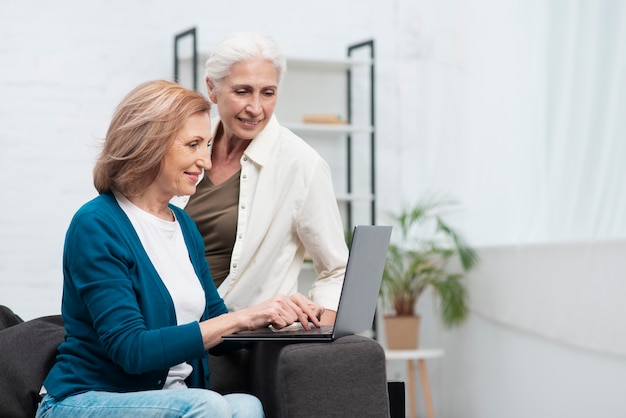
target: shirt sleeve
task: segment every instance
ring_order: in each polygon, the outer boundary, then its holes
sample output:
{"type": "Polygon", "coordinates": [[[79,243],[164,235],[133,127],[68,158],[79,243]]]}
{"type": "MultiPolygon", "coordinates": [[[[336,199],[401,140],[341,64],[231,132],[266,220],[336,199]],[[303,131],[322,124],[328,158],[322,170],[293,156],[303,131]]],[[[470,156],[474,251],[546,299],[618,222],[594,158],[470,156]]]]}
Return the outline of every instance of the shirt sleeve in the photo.
{"type": "Polygon", "coordinates": [[[317,274],[309,294],[311,300],[329,310],[337,310],[348,256],[348,251],[345,239],[345,232],[333,188],[330,169],[326,162],[320,157],[312,173],[309,190],[297,222],[297,232],[309,255],[312,259],[314,268],[317,274]]]}

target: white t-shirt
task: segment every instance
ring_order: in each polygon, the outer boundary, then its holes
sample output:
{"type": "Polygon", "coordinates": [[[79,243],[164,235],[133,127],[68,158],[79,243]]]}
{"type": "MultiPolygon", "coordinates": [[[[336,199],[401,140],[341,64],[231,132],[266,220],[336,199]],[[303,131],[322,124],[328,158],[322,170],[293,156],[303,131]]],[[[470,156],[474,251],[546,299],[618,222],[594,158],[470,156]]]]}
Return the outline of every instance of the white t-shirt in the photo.
{"type": "MultiPolygon", "coordinates": [[[[171,296],[174,306],[178,325],[199,321],[204,311],[206,303],[203,289],[192,265],[180,225],[178,221],[166,221],[151,214],[134,205],[122,195],[114,193],[118,203],[129,218],[148,256],[171,296]]],[[[184,380],[192,373],[192,366],[185,362],[171,367],[163,389],[186,387],[184,380]]]]}

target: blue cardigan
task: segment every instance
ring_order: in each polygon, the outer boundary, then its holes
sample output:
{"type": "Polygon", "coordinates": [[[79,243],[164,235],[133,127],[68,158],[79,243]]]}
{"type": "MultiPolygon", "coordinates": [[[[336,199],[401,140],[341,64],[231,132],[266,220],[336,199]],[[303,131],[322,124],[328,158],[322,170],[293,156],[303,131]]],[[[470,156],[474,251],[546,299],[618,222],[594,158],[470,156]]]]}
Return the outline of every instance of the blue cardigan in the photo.
{"type": "MultiPolygon", "coordinates": [[[[63,261],[64,282],[63,287],[62,314],[66,330],[65,341],[59,346],[57,360],[43,383],[48,393],[59,400],[73,394],[94,390],[122,392],[157,389],[162,388],[170,367],[187,360],[193,367],[192,375],[186,380],[189,387],[209,388],[208,357],[204,347],[198,322],[177,326],[175,311],[170,295],[149,259],[131,223],[112,194],[102,194],[80,208],[74,216],[66,234],[63,261]]],[[[226,313],[227,309],[213,283],[205,257],[203,240],[191,218],[180,208],[170,205],[181,226],[192,264],[205,292],[206,306],[202,320],[226,313]]]]}

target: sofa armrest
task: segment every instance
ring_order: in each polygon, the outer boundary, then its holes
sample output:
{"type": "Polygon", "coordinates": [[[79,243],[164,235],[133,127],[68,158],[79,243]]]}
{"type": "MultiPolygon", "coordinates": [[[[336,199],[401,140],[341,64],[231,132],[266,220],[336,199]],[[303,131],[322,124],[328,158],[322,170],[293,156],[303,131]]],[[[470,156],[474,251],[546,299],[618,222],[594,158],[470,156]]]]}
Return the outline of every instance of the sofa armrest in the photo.
{"type": "Polygon", "coordinates": [[[43,380],[54,363],[57,352],[57,346],[63,341],[65,332],[62,319],[60,315],[43,317],[24,322],[19,322],[0,331],[0,417],[25,418],[34,417],[39,399],[39,393],[43,380]]]}
{"type": "Polygon", "coordinates": [[[251,353],[251,391],[261,399],[267,416],[275,418],[361,417],[388,418],[390,414],[386,375],[386,362],[383,348],[375,341],[364,336],[353,335],[340,338],[332,342],[300,343],[258,342],[251,353]]]}

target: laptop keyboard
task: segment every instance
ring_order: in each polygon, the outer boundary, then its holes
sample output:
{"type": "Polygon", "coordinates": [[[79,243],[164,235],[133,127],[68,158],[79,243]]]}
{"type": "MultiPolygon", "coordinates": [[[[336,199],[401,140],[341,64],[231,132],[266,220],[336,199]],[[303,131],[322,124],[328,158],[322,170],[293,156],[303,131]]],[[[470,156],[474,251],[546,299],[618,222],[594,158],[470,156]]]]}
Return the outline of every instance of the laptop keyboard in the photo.
{"type": "Polygon", "coordinates": [[[288,334],[300,334],[304,333],[308,335],[323,334],[331,334],[333,331],[333,325],[322,325],[319,329],[311,324],[311,330],[304,329],[300,323],[295,323],[291,325],[280,329],[276,329],[272,327],[271,328],[275,333],[288,334]]]}

